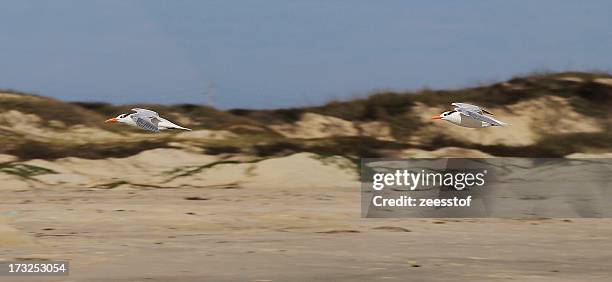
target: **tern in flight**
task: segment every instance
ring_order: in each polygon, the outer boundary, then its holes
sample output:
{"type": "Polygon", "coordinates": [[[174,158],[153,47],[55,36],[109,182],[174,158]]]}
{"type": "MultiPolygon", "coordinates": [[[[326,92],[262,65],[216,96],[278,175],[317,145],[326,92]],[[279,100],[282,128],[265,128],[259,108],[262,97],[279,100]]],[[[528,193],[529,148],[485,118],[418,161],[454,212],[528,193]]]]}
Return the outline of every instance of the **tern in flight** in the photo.
{"type": "Polygon", "coordinates": [[[135,108],[131,110],[135,113],[125,113],[120,115],[115,118],[111,118],[105,121],[107,123],[123,123],[149,131],[157,133],[163,130],[170,129],[191,130],[191,129],[179,126],[164,118],[160,117],[158,113],[145,109],[135,108]]]}
{"type": "Polygon", "coordinates": [[[491,113],[481,108],[481,107],[465,103],[452,103],[453,106],[455,106],[454,110],[450,111],[443,112],[442,114],[432,117],[432,119],[439,119],[444,120],[463,127],[474,128],[482,128],[492,126],[503,126],[508,124],[486,115],[485,114],[493,115],[491,113]]]}

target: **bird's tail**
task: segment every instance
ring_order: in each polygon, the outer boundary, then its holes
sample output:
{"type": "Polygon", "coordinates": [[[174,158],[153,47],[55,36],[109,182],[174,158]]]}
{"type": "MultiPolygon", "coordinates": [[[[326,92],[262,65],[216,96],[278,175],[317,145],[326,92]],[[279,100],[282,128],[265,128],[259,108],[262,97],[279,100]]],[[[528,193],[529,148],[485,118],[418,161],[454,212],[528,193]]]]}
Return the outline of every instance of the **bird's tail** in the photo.
{"type": "Polygon", "coordinates": [[[498,121],[499,123],[500,124],[495,126],[507,126],[512,125],[510,123],[502,122],[503,121],[498,121]]]}
{"type": "Polygon", "coordinates": [[[177,125],[175,128],[177,129],[189,131],[192,131],[192,129],[180,126],[177,125]]]}
{"type": "Polygon", "coordinates": [[[165,119],[159,124],[169,129],[176,129],[190,131],[193,130],[185,127],[183,127],[178,125],[168,120],[165,119]]]}

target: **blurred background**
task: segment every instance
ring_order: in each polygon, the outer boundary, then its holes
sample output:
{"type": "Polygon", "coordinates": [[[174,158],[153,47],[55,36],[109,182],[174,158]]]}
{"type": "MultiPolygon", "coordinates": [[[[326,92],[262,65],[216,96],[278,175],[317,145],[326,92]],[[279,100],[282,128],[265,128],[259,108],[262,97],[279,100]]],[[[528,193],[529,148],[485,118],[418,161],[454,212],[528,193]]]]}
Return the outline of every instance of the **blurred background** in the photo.
{"type": "MultiPolygon", "coordinates": [[[[611,219],[468,219],[360,219],[360,167],[362,158],[528,157],[563,158],[612,158],[612,23],[612,2],[608,1],[227,1],[56,1],[0,1],[0,192],[0,261],[70,261],[70,279],[76,281],[368,281],[410,278],[425,281],[508,281],[610,281],[611,219]],[[430,118],[450,109],[453,101],[480,105],[511,126],[468,129],[430,118]],[[168,119],[194,131],[168,131],[158,134],[104,121],[137,107],[152,109],[168,119]]],[[[541,213],[521,205],[565,204],[551,193],[509,193],[514,196],[495,199],[532,217],[541,213]]],[[[592,213],[581,189],[567,189],[561,194],[576,197],[576,216],[602,216],[592,213]]],[[[557,177],[554,170],[526,170],[535,178],[557,177]]],[[[610,190],[605,181],[593,197],[605,201],[610,190]]],[[[502,171],[522,170],[509,162],[501,162],[502,171]]],[[[567,178],[569,186],[580,187],[585,179],[567,178]]],[[[577,167],[561,166],[559,171],[568,175],[577,167]]]]}

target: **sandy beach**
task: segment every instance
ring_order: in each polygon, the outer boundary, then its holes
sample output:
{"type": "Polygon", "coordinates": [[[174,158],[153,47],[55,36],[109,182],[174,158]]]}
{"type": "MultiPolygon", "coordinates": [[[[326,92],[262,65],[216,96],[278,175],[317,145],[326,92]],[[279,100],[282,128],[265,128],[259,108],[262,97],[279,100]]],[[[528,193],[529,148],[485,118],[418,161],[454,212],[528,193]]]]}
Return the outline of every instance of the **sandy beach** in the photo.
{"type": "MultiPolygon", "coordinates": [[[[248,184],[166,188],[126,185],[99,188],[61,184],[26,188],[2,187],[3,204],[0,210],[0,250],[3,260],[70,260],[70,275],[54,277],[27,277],[31,281],[345,281],[404,281],[408,280],[433,281],[609,281],[612,243],[612,219],[552,219],[530,220],[494,219],[374,219],[360,218],[359,182],[339,182],[336,186],[317,185],[316,181],[302,185],[278,185],[282,178],[248,184]]],[[[24,281],[6,275],[2,281],[24,281]]],[[[296,166],[297,174],[302,167],[296,166]]]]}

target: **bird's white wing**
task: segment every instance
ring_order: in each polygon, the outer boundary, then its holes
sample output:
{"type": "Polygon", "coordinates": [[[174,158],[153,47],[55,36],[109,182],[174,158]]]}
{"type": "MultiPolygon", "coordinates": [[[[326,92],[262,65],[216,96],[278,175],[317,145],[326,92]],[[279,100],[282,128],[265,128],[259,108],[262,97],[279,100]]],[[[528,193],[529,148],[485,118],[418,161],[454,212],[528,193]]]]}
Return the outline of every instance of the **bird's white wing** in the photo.
{"type": "Polygon", "coordinates": [[[485,115],[476,111],[464,108],[457,108],[457,112],[458,111],[462,114],[477,120],[488,123],[494,126],[503,126],[507,124],[491,117],[485,115]]]}
{"type": "Polygon", "coordinates": [[[133,119],[137,126],[141,128],[152,132],[158,133],[161,131],[160,130],[157,124],[160,121],[157,118],[148,116],[143,117],[138,113],[134,114],[133,113],[130,117],[133,119]]]}
{"type": "Polygon", "coordinates": [[[493,114],[480,107],[475,105],[464,103],[452,103],[451,105],[455,106],[456,108],[454,109],[458,111],[461,109],[465,109],[474,112],[482,114],[483,112],[491,115],[493,114]]]}

